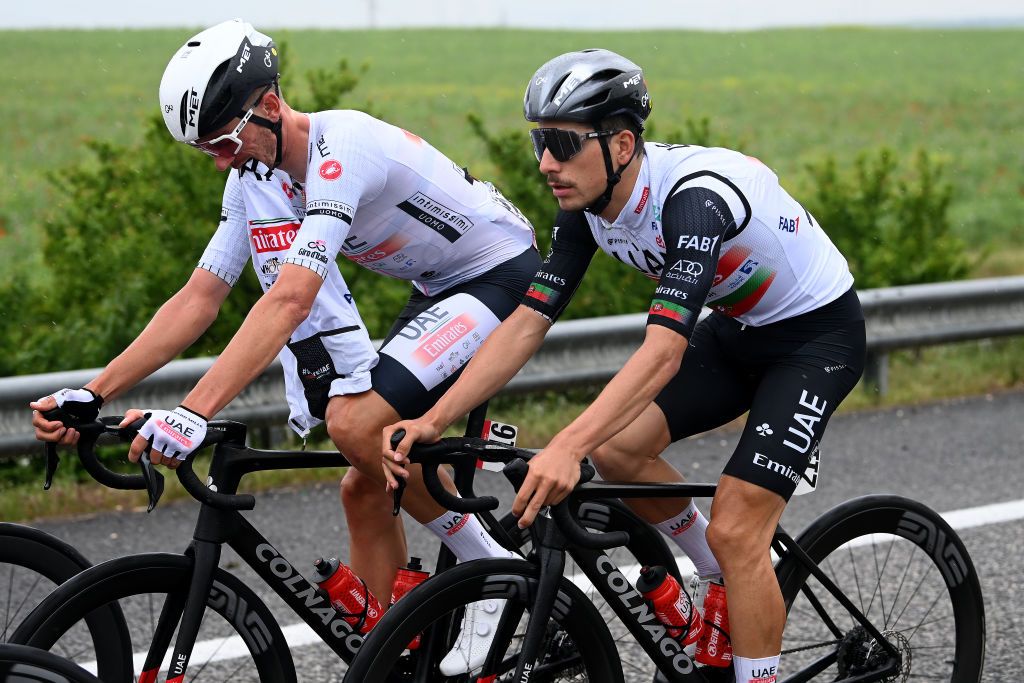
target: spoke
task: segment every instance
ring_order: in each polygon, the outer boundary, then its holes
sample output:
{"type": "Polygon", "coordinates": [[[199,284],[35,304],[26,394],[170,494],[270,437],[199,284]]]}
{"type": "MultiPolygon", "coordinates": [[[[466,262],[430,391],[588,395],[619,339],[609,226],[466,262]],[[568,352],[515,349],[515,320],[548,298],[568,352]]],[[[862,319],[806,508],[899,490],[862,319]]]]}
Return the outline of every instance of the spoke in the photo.
{"type": "Polygon", "coordinates": [[[849,560],[857,590],[858,600],[858,606],[863,610],[864,603],[856,562],[852,547],[848,545],[847,547],[849,556],[849,560]]]}
{"type": "MultiPolygon", "coordinates": [[[[934,564],[929,563],[927,571],[925,573],[918,582],[900,613],[892,623],[890,628],[895,629],[900,620],[906,612],[910,605],[910,604],[932,572],[935,567],[934,564]]],[[[932,605],[922,618],[922,620],[927,617],[938,598],[943,594],[940,592],[935,601],[933,601],[932,605]]]]}
{"type": "MultiPolygon", "coordinates": [[[[13,614],[11,614],[11,620],[7,625],[14,624],[22,609],[43,578],[42,574],[35,574],[35,579],[32,584],[31,587],[26,590],[24,596],[18,604],[13,614]]],[[[6,639],[6,627],[5,629],[5,641],[6,639]]],[[[10,604],[10,593],[9,595],[9,606],[10,604]]]]}
{"type": "MultiPolygon", "coordinates": [[[[194,682],[199,679],[202,673],[215,658],[216,655],[227,642],[230,636],[222,639],[221,641],[207,659],[191,677],[194,682]]],[[[245,660],[243,656],[242,664],[239,668],[245,664],[245,660]]]]}
{"type": "MultiPolygon", "coordinates": [[[[892,608],[888,615],[884,615],[884,626],[889,629],[890,620],[895,612],[897,607],[898,600],[908,577],[910,568],[918,556],[914,551],[916,546],[910,544],[908,552],[908,558],[895,595],[891,604],[892,608]]],[[[893,627],[896,621],[893,621],[893,627]]]]}
{"type": "MultiPolygon", "coordinates": [[[[881,568],[878,565],[878,556],[877,552],[878,544],[874,542],[875,534],[872,534],[872,551],[875,562],[877,582],[876,588],[884,623],[886,611],[885,608],[884,590],[882,586],[882,579],[894,546],[893,542],[888,542],[886,553],[881,568]]],[[[867,610],[865,610],[865,617],[869,614],[875,598],[874,591],[869,602],[867,610]]]]}
{"type": "Polygon", "coordinates": [[[10,611],[12,597],[14,578],[14,564],[10,565],[7,596],[4,626],[2,637],[2,642],[6,642],[9,628],[11,624],[10,611]]]}
{"type": "Polygon", "coordinates": [[[925,620],[934,608],[944,593],[939,592],[921,620],[913,630],[907,637],[908,641],[911,641],[925,621],[925,620]]]}
{"type": "MultiPolygon", "coordinates": [[[[838,587],[839,584],[838,579],[839,575],[835,570],[831,562],[831,554],[826,556],[825,563],[828,568],[827,574],[838,587]]],[[[850,620],[851,628],[856,628],[857,623],[852,614],[847,611],[847,615],[850,620]]]]}

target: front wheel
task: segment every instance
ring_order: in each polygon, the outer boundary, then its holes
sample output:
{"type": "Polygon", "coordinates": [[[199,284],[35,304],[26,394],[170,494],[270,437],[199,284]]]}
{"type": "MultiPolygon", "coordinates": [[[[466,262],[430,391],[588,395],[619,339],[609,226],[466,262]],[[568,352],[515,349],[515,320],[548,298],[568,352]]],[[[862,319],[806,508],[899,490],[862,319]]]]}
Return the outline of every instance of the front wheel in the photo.
{"type": "MultiPolygon", "coordinates": [[[[97,612],[117,605],[126,616],[131,634],[130,646],[119,661],[77,661],[80,666],[95,671],[104,683],[131,683],[136,680],[155,681],[159,671],[168,669],[177,623],[192,577],[192,558],[184,555],[152,553],[114,559],[82,572],[56,589],[21,623],[10,641],[57,652],[75,652],[76,626],[97,612]],[[158,664],[150,669],[142,664],[150,653],[158,664]]],[[[296,679],[291,656],[281,629],[263,602],[238,578],[220,569],[215,572],[207,601],[207,609],[188,664],[187,680],[201,677],[203,681],[256,681],[276,683],[294,683],[296,679]]]]}
{"type": "MultiPolygon", "coordinates": [[[[899,668],[883,680],[896,681],[920,680],[976,683],[980,680],[985,650],[984,608],[979,579],[963,542],[941,516],[923,504],[899,496],[877,495],[854,499],[840,505],[815,520],[796,541],[899,653],[899,668]]],[[[783,666],[787,674],[818,661],[822,670],[814,680],[843,681],[879,668],[885,656],[881,648],[809,571],[790,554],[778,563],[777,572],[789,615],[783,637],[783,666]]]]}
{"type": "MultiPolygon", "coordinates": [[[[367,637],[344,680],[370,683],[426,681],[452,683],[468,683],[483,680],[497,682],[512,681],[539,579],[537,566],[521,560],[490,560],[470,561],[434,576],[393,606],[367,637]],[[415,650],[407,648],[419,634],[421,641],[415,650]]],[[[622,671],[614,643],[598,612],[575,585],[562,578],[539,660],[531,674],[530,681],[588,681],[596,683],[622,683],[622,671]]]]}

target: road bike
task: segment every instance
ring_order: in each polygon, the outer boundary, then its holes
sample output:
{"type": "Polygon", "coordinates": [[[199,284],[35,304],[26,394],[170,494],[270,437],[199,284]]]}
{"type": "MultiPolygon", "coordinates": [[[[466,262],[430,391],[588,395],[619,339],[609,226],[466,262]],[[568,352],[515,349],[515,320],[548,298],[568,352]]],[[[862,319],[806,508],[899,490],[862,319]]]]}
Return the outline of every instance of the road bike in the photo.
{"type": "MultiPolygon", "coordinates": [[[[429,579],[385,615],[350,666],[346,681],[514,681],[518,683],[550,680],[549,663],[576,652],[578,680],[617,683],[626,679],[604,620],[575,584],[562,575],[567,555],[571,556],[659,672],[659,679],[687,683],[732,680],[732,670],[697,666],[665,629],[618,564],[604,552],[628,542],[629,530],[596,533],[579,526],[579,508],[597,500],[663,497],[713,497],[717,485],[697,483],[618,483],[587,480],[594,473],[583,467],[581,482],[566,500],[552,507],[531,529],[534,551],[527,560],[477,560],[429,579]],[[480,637],[486,658],[457,679],[443,676],[432,658],[421,658],[420,651],[473,651],[473,620],[487,601],[502,607],[496,627],[480,637]],[[546,636],[553,631],[565,634],[557,649],[546,636]],[[420,635],[420,650],[406,649],[411,639],[420,635]]],[[[778,527],[772,544],[777,575],[787,610],[782,662],[786,683],[817,680],[850,683],[921,680],[975,683],[980,680],[985,650],[984,608],[978,576],[962,541],[940,515],[918,502],[895,495],[870,495],[847,501],[818,517],[796,539],[778,527]]],[[[433,463],[462,455],[503,464],[506,476],[516,489],[524,479],[532,452],[471,439],[448,438],[435,444],[414,446],[409,459],[423,465],[428,490],[447,508],[470,511],[493,508],[494,499],[454,499],[429,475],[433,463]]]]}
{"type": "MultiPolygon", "coordinates": [[[[194,453],[174,471],[186,491],[201,504],[191,543],[183,553],[149,553],[113,559],[82,571],[59,586],[23,620],[9,640],[53,651],[84,650],[84,664],[106,682],[155,681],[160,671],[168,670],[168,680],[179,681],[188,672],[189,679],[283,681],[298,680],[287,638],[269,608],[244,579],[220,566],[223,546],[228,545],[313,633],[307,640],[320,640],[344,662],[353,660],[365,637],[330,604],[328,597],[251,524],[242,513],[255,507],[254,496],[236,493],[243,477],[253,471],[349,466],[338,451],[274,451],[245,447],[246,426],[233,421],[210,422],[205,445],[215,445],[206,485],[192,469],[194,453]],[[83,624],[112,608],[121,610],[130,624],[127,634],[111,631],[107,652],[94,656],[87,643],[81,644],[83,624]]],[[[621,505],[602,505],[601,523],[631,530],[638,542],[626,550],[646,562],[665,562],[672,558],[665,542],[621,505]]],[[[118,418],[106,418],[80,427],[79,456],[86,462],[95,463],[95,443],[102,434],[112,434],[128,441],[135,433],[130,429],[117,429],[118,418]]],[[[143,475],[118,475],[118,487],[146,487],[154,508],[162,490],[162,476],[142,459],[143,475]]],[[[462,458],[453,459],[455,484],[463,496],[473,499],[472,481],[478,462],[462,458]]],[[[519,544],[507,531],[516,527],[511,516],[499,521],[486,512],[479,516],[498,541],[513,549],[519,544]]],[[[437,557],[434,573],[452,571],[456,558],[442,545],[437,557]]],[[[482,433],[485,405],[471,413],[467,433],[482,433]]],[[[91,475],[110,484],[115,483],[102,465],[89,465],[91,475]]],[[[562,666],[567,672],[575,666],[569,653],[562,666]]],[[[548,640],[562,637],[553,631],[548,640]]]]}

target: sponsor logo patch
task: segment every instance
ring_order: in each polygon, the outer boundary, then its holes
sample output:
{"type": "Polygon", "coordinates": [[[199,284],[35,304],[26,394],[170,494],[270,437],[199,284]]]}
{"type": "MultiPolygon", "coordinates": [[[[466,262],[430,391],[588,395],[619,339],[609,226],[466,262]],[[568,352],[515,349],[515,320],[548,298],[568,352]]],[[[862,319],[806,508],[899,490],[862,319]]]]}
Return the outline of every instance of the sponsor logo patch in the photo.
{"type": "Polygon", "coordinates": [[[332,159],[323,162],[319,168],[319,175],[325,180],[330,181],[334,181],[342,175],[343,171],[342,165],[336,160],[332,159]]]}

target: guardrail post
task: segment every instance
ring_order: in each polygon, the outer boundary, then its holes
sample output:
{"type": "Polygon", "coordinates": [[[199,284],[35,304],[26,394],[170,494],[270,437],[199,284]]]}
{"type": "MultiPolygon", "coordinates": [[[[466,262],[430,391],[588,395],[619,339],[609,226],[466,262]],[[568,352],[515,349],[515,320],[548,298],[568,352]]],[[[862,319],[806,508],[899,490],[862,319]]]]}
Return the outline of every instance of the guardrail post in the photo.
{"type": "Polygon", "coordinates": [[[884,352],[871,352],[869,351],[866,356],[865,368],[863,376],[863,383],[865,391],[883,396],[888,392],[888,353],[884,352]]]}

